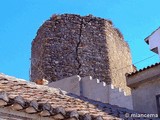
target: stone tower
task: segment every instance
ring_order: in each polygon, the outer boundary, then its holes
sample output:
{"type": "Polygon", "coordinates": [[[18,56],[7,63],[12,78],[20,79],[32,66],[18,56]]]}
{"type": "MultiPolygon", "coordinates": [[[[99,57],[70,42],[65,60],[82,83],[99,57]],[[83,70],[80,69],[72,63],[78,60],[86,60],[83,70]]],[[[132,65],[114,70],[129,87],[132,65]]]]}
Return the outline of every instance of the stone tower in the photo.
{"type": "Polygon", "coordinates": [[[63,14],[61,15],[54,15],[42,25],[39,29],[35,38],[32,43],[31,68],[31,81],[35,81],[35,80],[44,78],[50,81],[56,81],[68,77],[75,75],[86,76],[92,76],[93,78],[97,78],[104,81],[108,84],[113,84],[118,87],[126,89],[126,81],[125,74],[133,71],[132,62],[130,52],[128,45],[124,40],[122,35],[118,29],[114,28],[111,21],[102,18],[94,17],[91,15],[83,17],[79,15],[69,14],[63,14]]]}

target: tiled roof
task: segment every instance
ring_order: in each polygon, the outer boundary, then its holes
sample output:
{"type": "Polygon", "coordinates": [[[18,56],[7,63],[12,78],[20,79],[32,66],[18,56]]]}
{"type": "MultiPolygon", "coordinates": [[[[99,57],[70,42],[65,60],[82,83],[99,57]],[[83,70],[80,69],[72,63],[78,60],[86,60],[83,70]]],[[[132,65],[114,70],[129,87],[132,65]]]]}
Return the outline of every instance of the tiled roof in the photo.
{"type": "Polygon", "coordinates": [[[105,103],[100,102],[92,100],[82,97],[67,93],[58,89],[47,87],[49,86],[38,85],[34,83],[25,81],[23,80],[1,74],[0,75],[0,107],[7,108],[12,108],[13,110],[20,111],[24,112],[28,114],[36,114],[43,117],[53,118],[55,120],[86,120],[114,120],[118,119],[123,118],[126,120],[125,115],[127,113],[135,113],[134,111],[123,108],[105,103]]]}
{"type": "Polygon", "coordinates": [[[159,63],[156,63],[151,65],[144,68],[131,73],[130,74],[126,74],[127,77],[129,77],[136,74],[149,69],[157,66],[160,65],[160,61],[159,63]]]}

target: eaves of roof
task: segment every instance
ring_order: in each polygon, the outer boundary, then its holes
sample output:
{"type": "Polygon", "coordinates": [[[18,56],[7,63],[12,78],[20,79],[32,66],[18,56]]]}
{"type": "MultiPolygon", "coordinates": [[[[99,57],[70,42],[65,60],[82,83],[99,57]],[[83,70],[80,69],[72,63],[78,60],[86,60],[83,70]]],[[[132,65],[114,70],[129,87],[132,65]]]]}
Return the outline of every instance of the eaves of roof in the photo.
{"type": "Polygon", "coordinates": [[[131,73],[126,74],[127,77],[130,77],[137,74],[138,73],[142,72],[155,67],[159,65],[160,65],[160,62],[153,64],[144,68],[131,73]]]}

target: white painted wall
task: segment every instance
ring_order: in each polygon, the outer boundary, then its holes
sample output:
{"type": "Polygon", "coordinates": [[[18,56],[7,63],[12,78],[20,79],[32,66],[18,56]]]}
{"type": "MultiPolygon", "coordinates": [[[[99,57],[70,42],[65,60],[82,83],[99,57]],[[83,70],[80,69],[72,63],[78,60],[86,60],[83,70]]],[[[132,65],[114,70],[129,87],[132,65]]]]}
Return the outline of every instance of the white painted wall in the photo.
{"type": "MultiPolygon", "coordinates": [[[[159,48],[160,51],[160,49],[160,28],[154,32],[148,39],[149,39],[149,45],[151,50],[157,47],[159,48]]],[[[160,52],[159,50],[158,54],[159,53],[160,56],[160,52]]]]}
{"type": "Polygon", "coordinates": [[[92,79],[92,77],[90,76],[86,77],[85,77],[81,79],[82,83],[82,95],[90,99],[96,100],[99,101],[106,103],[110,102],[108,101],[109,99],[109,95],[108,86],[105,86],[107,85],[103,82],[101,82],[97,79],[92,79]]]}
{"type": "Polygon", "coordinates": [[[119,88],[116,88],[112,85],[107,86],[109,87],[109,95],[110,95],[109,99],[109,103],[115,105],[119,105],[117,106],[124,107],[129,109],[133,109],[132,100],[132,96],[131,95],[127,96],[126,95],[126,94],[123,90],[119,88]]]}
{"type": "Polygon", "coordinates": [[[130,96],[126,96],[124,91],[122,89],[116,88],[112,85],[106,85],[106,83],[105,82],[101,82],[97,79],[92,79],[92,77],[90,76],[81,78],[78,76],[74,76],[65,79],[50,83],[48,86],[57,88],[61,88],[61,89],[66,91],[70,93],[75,93],[73,94],[81,95],[90,99],[97,100],[95,101],[100,101],[105,103],[109,103],[113,105],[117,105],[121,107],[124,107],[129,109],[133,109],[132,102],[132,97],[130,96]]]}
{"type": "Polygon", "coordinates": [[[54,82],[53,82],[47,85],[50,87],[59,88],[70,93],[77,94],[75,95],[80,95],[80,83],[79,82],[81,78],[79,77],[81,76],[76,75],[71,77],[70,77],[54,82]]]}
{"type": "Polygon", "coordinates": [[[158,80],[154,80],[143,83],[137,87],[138,88],[132,90],[133,102],[133,106],[134,110],[141,112],[153,114],[157,114],[156,96],[157,95],[159,95],[160,93],[160,79],[156,79],[158,80]]]}

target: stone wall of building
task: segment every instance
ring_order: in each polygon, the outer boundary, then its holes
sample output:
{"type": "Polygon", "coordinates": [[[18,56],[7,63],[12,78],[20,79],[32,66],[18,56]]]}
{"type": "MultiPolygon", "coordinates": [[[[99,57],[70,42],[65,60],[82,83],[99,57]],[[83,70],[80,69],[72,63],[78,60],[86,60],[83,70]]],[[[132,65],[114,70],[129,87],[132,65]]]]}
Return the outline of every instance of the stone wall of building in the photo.
{"type": "Polygon", "coordinates": [[[31,80],[34,81],[40,79],[45,78],[50,81],[54,81],[58,80],[75,75],[79,75],[83,77],[86,76],[92,76],[93,78],[97,78],[104,81],[108,84],[112,83],[119,87],[129,91],[126,85],[125,73],[132,72],[133,70],[131,66],[125,67],[132,64],[129,48],[127,44],[124,40],[120,32],[112,26],[112,22],[101,18],[94,17],[91,15],[82,17],[82,16],[70,14],[64,14],[62,15],[54,15],[41,26],[37,33],[36,37],[32,43],[32,54],[31,59],[32,63],[31,72],[31,80]]]}
{"type": "Polygon", "coordinates": [[[112,81],[112,84],[114,84],[114,86],[124,89],[126,92],[126,94],[130,94],[130,87],[129,89],[126,85],[126,79],[125,75],[126,73],[130,73],[134,71],[135,69],[132,65],[132,61],[129,47],[127,43],[125,42],[124,41],[123,37],[119,31],[118,29],[111,30],[111,28],[108,28],[106,31],[106,36],[108,52],[108,58],[110,70],[110,77],[112,81]]]}
{"type": "Polygon", "coordinates": [[[32,45],[32,54],[31,59],[32,63],[31,74],[31,80],[33,81],[39,79],[45,78],[50,81],[54,81],[57,80],[74,75],[78,73],[79,64],[77,60],[77,46],[79,42],[79,36],[81,24],[81,21],[80,16],[76,15],[63,15],[59,16],[52,16],[51,19],[46,21],[40,28],[37,33],[37,37],[33,40],[32,45]]]}
{"type": "Polygon", "coordinates": [[[113,30],[111,22],[104,19],[94,17],[90,15],[90,16],[81,17],[83,21],[81,33],[80,42],[78,49],[78,57],[80,65],[79,71],[79,75],[83,77],[86,76],[92,76],[93,78],[97,78],[104,81],[108,84],[110,84],[111,83],[109,66],[108,55],[108,51],[107,49],[108,47],[105,33],[105,29],[108,27],[113,30]]]}

